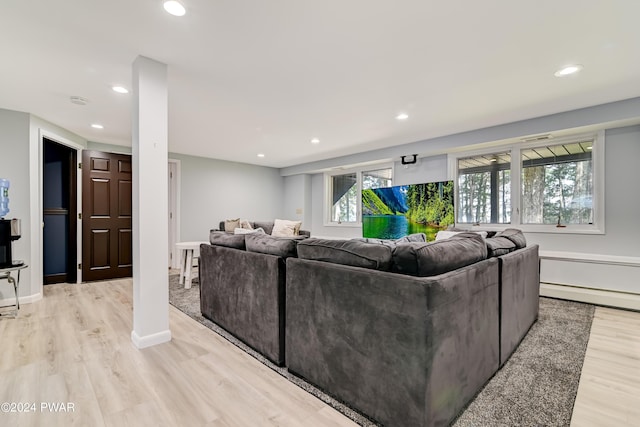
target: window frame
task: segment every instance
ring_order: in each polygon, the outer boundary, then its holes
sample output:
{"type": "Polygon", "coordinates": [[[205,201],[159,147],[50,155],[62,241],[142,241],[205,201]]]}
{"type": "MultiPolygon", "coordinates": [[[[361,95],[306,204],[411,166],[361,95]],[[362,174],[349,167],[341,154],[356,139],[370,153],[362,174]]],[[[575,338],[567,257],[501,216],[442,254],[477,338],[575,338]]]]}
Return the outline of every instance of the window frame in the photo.
{"type": "Polygon", "coordinates": [[[489,148],[451,153],[448,154],[448,176],[454,181],[455,201],[455,218],[458,219],[459,196],[458,179],[458,159],[475,156],[509,152],[511,157],[511,223],[482,223],[476,224],[456,222],[456,227],[467,229],[478,227],[487,230],[501,230],[511,227],[520,229],[525,232],[559,234],[605,234],[605,161],[604,156],[605,132],[601,130],[596,132],[569,135],[541,141],[525,142],[513,142],[506,144],[495,144],[489,148]],[[522,203],[522,166],[521,151],[527,149],[554,145],[567,144],[592,140],[593,190],[593,224],[562,224],[562,228],[554,224],[523,224],[521,219],[522,203]]]}
{"type": "Polygon", "coordinates": [[[395,173],[395,163],[384,162],[380,163],[369,164],[362,166],[333,170],[324,172],[324,212],[323,225],[326,227],[343,227],[362,228],[362,200],[363,178],[363,173],[383,169],[391,169],[391,176],[392,186],[395,173]],[[357,192],[358,196],[356,202],[356,221],[344,222],[332,221],[332,178],[335,176],[351,174],[356,173],[356,178],[357,192]]]}

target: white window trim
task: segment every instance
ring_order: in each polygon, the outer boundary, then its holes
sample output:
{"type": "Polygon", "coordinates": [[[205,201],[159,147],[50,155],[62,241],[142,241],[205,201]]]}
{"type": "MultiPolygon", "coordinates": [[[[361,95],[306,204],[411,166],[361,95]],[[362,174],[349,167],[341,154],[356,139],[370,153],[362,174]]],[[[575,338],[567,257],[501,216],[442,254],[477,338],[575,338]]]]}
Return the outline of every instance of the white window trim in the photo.
{"type": "Polygon", "coordinates": [[[486,154],[509,151],[512,159],[511,176],[511,223],[501,224],[479,223],[481,224],[456,223],[456,227],[465,229],[502,230],[506,228],[518,228],[525,232],[559,234],[605,234],[605,133],[603,129],[595,133],[578,134],[550,140],[525,143],[514,143],[494,146],[486,149],[452,153],[448,154],[448,173],[449,179],[454,181],[455,203],[455,219],[458,215],[458,173],[457,169],[458,159],[486,154]],[[587,139],[593,139],[592,151],[593,171],[593,201],[594,213],[593,224],[570,224],[560,227],[549,224],[522,224],[520,215],[521,207],[521,164],[520,153],[522,149],[573,142],[587,139]]]}
{"type": "Polygon", "coordinates": [[[388,168],[392,170],[392,181],[395,174],[395,163],[386,162],[382,163],[368,164],[364,166],[329,171],[324,173],[324,209],[323,226],[328,227],[362,228],[362,196],[358,197],[356,203],[356,216],[357,220],[352,222],[336,222],[331,220],[332,203],[331,199],[332,195],[330,191],[331,187],[331,178],[334,176],[356,173],[357,192],[360,196],[362,193],[362,173],[364,172],[388,168]]]}

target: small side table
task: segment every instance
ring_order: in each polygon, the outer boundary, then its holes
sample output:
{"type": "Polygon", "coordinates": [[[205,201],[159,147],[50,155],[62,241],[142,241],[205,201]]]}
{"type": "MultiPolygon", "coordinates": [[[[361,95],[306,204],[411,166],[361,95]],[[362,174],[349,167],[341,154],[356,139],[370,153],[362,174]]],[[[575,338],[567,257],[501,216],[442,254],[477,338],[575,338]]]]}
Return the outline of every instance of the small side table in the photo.
{"type": "Polygon", "coordinates": [[[9,283],[13,285],[15,297],[16,299],[14,316],[17,317],[19,308],[20,309],[18,293],[19,295],[20,274],[21,270],[29,266],[25,264],[21,264],[10,267],[0,268],[0,280],[6,279],[9,283]],[[16,278],[12,277],[12,272],[16,272],[16,278]]]}
{"type": "Polygon", "coordinates": [[[193,262],[194,258],[199,258],[199,249],[201,244],[208,244],[209,242],[192,241],[190,242],[182,242],[176,243],[176,247],[180,253],[180,269],[179,284],[184,284],[184,289],[190,289],[192,284],[192,280],[191,276],[192,272],[193,262]]]}

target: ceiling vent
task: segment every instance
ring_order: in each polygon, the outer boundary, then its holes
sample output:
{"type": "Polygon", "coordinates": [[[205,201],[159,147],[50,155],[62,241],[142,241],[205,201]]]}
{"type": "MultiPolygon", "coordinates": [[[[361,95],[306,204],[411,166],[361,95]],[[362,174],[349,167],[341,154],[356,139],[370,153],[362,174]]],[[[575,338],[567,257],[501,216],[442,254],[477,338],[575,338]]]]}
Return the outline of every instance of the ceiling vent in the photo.
{"type": "Polygon", "coordinates": [[[74,104],[80,105],[84,105],[83,106],[88,104],[89,100],[83,97],[79,96],[71,96],[70,98],[70,102],[74,104]]]}
{"type": "Polygon", "coordinates": [[[551,134],[542,134],[544,135],[539,135],[521,138],[521,142],[532,142],[548,140],[553,138],[551,134]]]}

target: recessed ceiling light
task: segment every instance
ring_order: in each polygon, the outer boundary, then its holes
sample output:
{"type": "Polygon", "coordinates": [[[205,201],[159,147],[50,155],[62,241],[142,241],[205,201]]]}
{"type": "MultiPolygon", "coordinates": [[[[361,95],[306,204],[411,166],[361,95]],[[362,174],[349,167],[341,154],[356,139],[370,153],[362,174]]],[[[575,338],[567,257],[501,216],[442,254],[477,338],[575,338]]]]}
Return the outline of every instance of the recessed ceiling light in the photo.
{"type": "Polygon", "coordinates": [[[397,121],[398,120],[404,120],[408,119],[409,115],[405,113],[401,113],[396,116],[397,121]]]}
{"type": "Polygon", "coordinates": [[[311,138],[311,143],[314,144],[319,144],[320,142],[321,141],[317,138],[313,138],[312,140],[311,138]]]}
{"type": "Polygon", "coordinates": [[[91,127],[97,129],[103,129],[104,127],[103,125],[97,124],[91,124],[91,127]]]}
{"type": "Polygon", "coordinates": [[[121,94],[125,94],[129,93],[129,90],[124,87],[120,86],[113,86],[112,89],[114,91],[121,94]]]}
{"type": "Polygon", "coordinates": [[[582,65],[575,64],[577,65],[572,65],[566,66],[560,69],[553,74],[557,77],[561,77],[577,73],[583,69],[582,65]]]}
{"type": "Polygon", "coordinates": [[[185,15],[186,11],[185,7],[178,1],[174,0],[169,0],[164,2],[164,9],[169,13],[175,16],[181,16],[185,15]]]}
{"type": "Polygon", "coordinates": [[[592,146],[589,146],[585,148],[588,150],[592,150],[592,146]]]}
{"type": "Polygon", "coordinates": [[[264,158],[265,156],[265,154],[261,153],[260,153],[256,155],[259,156],[257,157],[264,158]]]}

